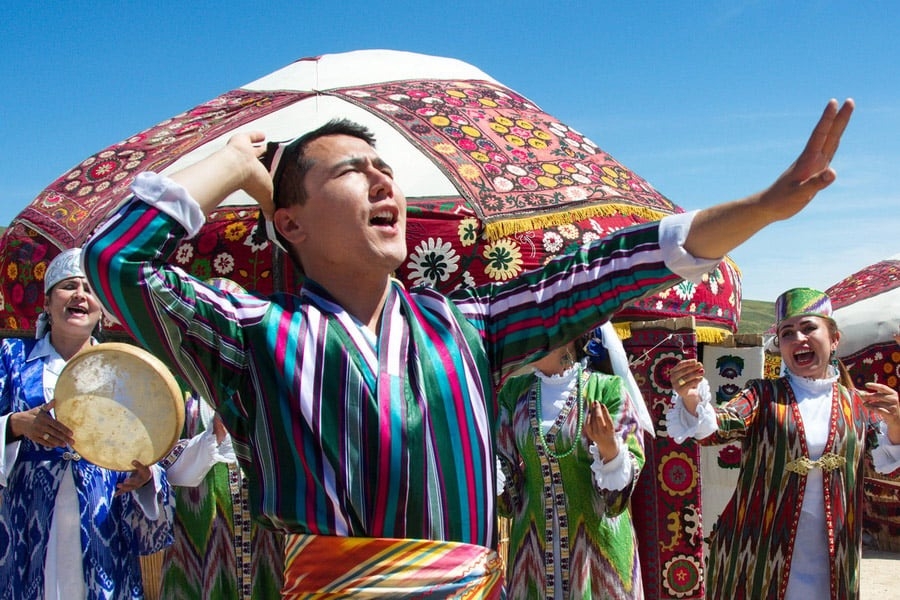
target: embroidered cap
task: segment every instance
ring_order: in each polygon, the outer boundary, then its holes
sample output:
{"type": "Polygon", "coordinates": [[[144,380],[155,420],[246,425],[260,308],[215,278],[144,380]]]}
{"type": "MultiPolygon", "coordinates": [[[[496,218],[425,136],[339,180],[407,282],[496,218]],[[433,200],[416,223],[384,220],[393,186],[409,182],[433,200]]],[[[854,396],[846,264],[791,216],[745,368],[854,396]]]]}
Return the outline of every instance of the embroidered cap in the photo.
{"type": "Polygon", "coordinates": [[[810,288],[793,288],[782,293],[777,299],[775,305],[775,320],[777,324],[786,319],[797,316],[819,316],[833,320],[831,300],[828,295],[821,291],[810,288]]]}
{"type": "MultiPolygon", "coordinates": [[[[56,284],[66,279],[74,277],[85,277],[81,267],[81,248],[72,248],[64,251],[57,255],[49,264],[44,276],[44,292],[46,296],[56,284]]],[[[41,312],[38,316],[35,327],[35,338],[39,339],[45,336],[49,330],[49,313],[41,312]]]]}
{"type": "Polygon", "coordinates": [[[84,277],[85,275],[81,267],[81,248],[72,248],[64,251],[55,257],[49,264],[44,277],[44,291],[46,295],[53,287],[53,286],[65,279],[76,277],[84,277]]]}

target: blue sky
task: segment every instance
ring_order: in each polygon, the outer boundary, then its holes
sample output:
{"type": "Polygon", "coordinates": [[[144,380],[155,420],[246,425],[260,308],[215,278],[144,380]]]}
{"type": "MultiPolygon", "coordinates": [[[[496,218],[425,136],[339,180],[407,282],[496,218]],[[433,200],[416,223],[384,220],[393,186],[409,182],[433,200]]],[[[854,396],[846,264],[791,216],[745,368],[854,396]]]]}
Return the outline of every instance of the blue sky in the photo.
{"type": "Polygon", "coordinates": [[[786,288],[801,285],[826,288],[861,268],[900,253],[900,194],[896,183],[900,150],[900,3],[831,0],[718,2],[472,2],[314,2],[297,0],[263,2],[20,2],[4,7],[4,34],[0,40],[0,81],[5,99],[0,124],[0,224],[7,225],[44,187],[88,156],[180,112],[304,57],[359,49],[386,48],[452,57],[471,63],[584,134],[685,209],[699,208],[757,191],[775,179],[797,156],[828,98],[854,97],[858,105],[834,164],[839,180],[796,218],[774,225],[731,254],[743,272],[744,299],[771,300],[786,288]]]}

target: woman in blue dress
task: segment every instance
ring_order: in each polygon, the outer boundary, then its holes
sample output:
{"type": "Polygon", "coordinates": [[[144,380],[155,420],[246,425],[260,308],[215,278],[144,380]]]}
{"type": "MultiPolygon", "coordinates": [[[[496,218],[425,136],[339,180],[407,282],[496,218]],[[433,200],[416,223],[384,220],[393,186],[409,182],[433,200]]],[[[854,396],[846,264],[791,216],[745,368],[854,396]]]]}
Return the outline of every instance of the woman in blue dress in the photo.
{"type": "Polygon", "coordinates": [[[113,471],[88,463],[71,448],[72,432],[54,418],[53,396],[57,378],[69,358],[97,342],[93,335],[102,317],[101,306],[85,280],[80,265],[80,249],[71,249],[59,254],[49,265],[44,276],[45,302],[34,339],[7,338],[0,342],[0,505],[0,600],[65,599],[143,599],[139,555],[160,550],[171,542],[171,512],[168,486],[161,468],[136,463],[133,473],[113,471]]]}

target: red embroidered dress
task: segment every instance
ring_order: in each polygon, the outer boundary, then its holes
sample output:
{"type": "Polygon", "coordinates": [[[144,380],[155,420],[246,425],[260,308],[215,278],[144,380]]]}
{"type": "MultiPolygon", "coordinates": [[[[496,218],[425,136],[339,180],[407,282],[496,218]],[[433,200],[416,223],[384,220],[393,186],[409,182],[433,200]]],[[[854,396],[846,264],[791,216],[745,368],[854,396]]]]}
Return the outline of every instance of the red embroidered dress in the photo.
{"type": "MultiPolygon", "coordinates": [[[[716,412],[718,432],[697,442],[706,446],[741,440],[742,444],[742,465],[735,492],[710,534],[710,552],[707,579],[707,598],[732,600],[786,597],[793,563],[818,550],[824,552],[820,567],[830,570],[830,582],[822,584],[830,593],[831,600],[846,600],[858,597],[862,529],[864,454],[877,446],[877,423],[863,406],[859,396],[838,383],[833,382],[826,442],[816,461],[812,461],[800,409],[789,379],[784,377],[775,380],[753,380],[745,390],[716,412]],[[804,503],[807,493],[822,496],[812,507],[824,511],[824,533],[821,546],[797,541],[798,528],[804,503]],[[821,490],[809,487],[810,481],[821,481],[821,490]]],[[[821,519],[820,514],[803,518],[821,519]]]]}

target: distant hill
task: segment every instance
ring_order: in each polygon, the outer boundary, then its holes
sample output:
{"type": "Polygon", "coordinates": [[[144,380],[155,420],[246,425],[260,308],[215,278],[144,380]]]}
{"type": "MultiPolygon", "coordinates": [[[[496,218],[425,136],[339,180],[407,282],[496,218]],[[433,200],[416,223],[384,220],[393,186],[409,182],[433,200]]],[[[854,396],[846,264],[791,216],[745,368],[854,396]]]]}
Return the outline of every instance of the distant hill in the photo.
{"type": "Polygon", "coordinates": [[[774,319],[774,302],[747,300],[742,300],[742,305],[741,318],[738,327],[738,334],[760,334],[764,333],[773,325],[774,319]]]}

